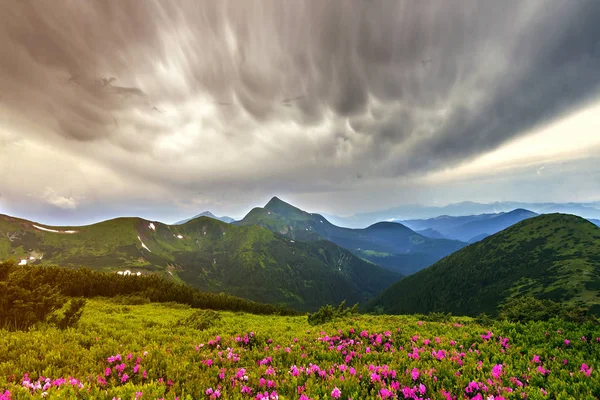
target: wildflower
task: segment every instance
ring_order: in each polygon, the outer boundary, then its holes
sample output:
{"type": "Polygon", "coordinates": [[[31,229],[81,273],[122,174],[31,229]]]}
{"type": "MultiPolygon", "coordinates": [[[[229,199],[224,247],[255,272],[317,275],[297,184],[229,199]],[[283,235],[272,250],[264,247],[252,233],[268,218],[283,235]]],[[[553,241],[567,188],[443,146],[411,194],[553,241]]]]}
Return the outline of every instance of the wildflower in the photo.
{"type": "Polygon", "coordinates": [[[496,364],[492,369],[492,375],[495,379],[499,379],[502,373],[502,368],[504,367],[500,364],[496,364]]]}
{"type": "Polygon", "coordinates": [[[570,344],[570,340],[566,339],[564,341],[565,346],[567,346],[567,348],[570,344]]]}
{"type": "Polygon", "coordinates": [[[129,378],[130,377],[126,374],[124,374],[121,379],[122,384],[123,383],[127,382],[127,381],[129,378]]]}
{"type": "Polygon", "coordinates": [[[340,398],[341,394],[341,390],[336,387],[332,390],[331,397],[336,399],[340,398]]]}
{"type": "Polygon", "coordinates": [[[411,372],[412,379],[415,381],[419,378],[420,373],[418,369],[417,368],[413,368],[411,372]]]}
{"type": "Polygon", "coordinates": [[[593,369],[587,365],[588,364],[582,363],[580,371],[582,372],[588,377],[590,376],[593,369]]]}
{"type": "Polygon", "coordinates": [[[541,366],[538,366],[537,370],[540,374],[544,375],[547,375],[550,371],[541,366]]]}

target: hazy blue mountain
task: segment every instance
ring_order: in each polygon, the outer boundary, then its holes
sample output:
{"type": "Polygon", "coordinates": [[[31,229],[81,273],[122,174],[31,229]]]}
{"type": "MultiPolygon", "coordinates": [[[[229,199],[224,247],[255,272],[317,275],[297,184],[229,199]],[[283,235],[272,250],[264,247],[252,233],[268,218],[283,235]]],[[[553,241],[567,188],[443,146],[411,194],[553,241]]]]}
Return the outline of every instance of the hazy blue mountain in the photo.
{"type": "Polygon", "coordinates": [[[190,221],[196,218],[203,217],[207,217],[218,220],[222,222],[229,223],[236,221],[232,218],[227,216],[218,217],[209,211],[205,211],[195,216],[175,223],[175,225],[185,224],[185,223],[190,221]]]}
{"type": "Polygon", "coordinates": [[[427,219],[443,215],[450,216],[468,216],[484,214],[494,214],[511,211],[515,209],[526,209],[539,214],[550,213],[565,213],[577,215],[589,219],[600,219],[600,202],[580,203],[536,203],[514,202],[497,202],[486,204],[466,201],[440,206],[406,205],[368,213],[359,213],[349,217],[341,217],[333,215],[327,215],[328,219],[339,226],[355,228],[363,228],[379,221],[421,219],[427,219]]]}
{"type": "Polygon", "coordinates": [[[444,239],[446,238],[443,234],[436,230],[431,228],[427,228],[427,229],[420,230],[416,230],[416,232],[424,236],[435,239],[444,239]]]}
{"type": "Polygon", "coordinates": [[[423,220],[414,220],[402,221],[402,223],[413,229],[432,229],[437,231],[446,237],[472,243],[490,235],[494,234],[525,219],[539,215],[526,209],[517,209],[504,213],[454,217],[448,216],[444,216],[423,220]]]}
{"type": "Polygon", "coordinates": [[[590,219],[590,223],[591,222],[600,227],[600,219],[590,219]]]}
{"type": "Polygon", "coordinates": [[[287,237],[293,240],[308,241],[319,240],[327,240],[351,251],[362,258],[404,275],[412,273],[425,267],[465,246],[466,242],[444,239],[433,239],[417,233],[402,224],[391,222],[379,222],[364,229],[343,228],[330,223],[323,215],[308,213],[275,197],[262,208],[254,208],[240,221],[233,223],[242,226],[260,226],[287,237]]]}
{"type": "Polygon", "coordinates": [[[476,236],[468,240],[469,245],[470,244],[475,243],[486,238],[490,236],[490,234],[484,233],[481,234],[476,236]]]}

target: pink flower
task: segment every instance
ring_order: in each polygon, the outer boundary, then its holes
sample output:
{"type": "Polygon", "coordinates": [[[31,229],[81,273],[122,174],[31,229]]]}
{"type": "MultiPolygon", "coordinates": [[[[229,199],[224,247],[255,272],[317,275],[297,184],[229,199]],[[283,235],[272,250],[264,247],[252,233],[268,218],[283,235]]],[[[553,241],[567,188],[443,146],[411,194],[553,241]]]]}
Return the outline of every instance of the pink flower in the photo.
{"type": "Polygon", "coordinates": [[[127,382],[127,381],[129,378],[130,377],[126,374],[124,374],[121,379],[122,384],[123,383],[127,382]]]}
{"type": "Polygon", "coordinates": [[[502,373],[502,368],[504,367],[500,364],[496,364],[492,369],[492,375],[495,379],[499,379],[502,373]]]}
{"type": "Polygon", "coordinates": [[[417,368],[413,368],[411,372],[412,379],[416,381],[419,377],[420,373],[418,369],[417,368]]]}
{"type": "Polygon", "coordinates": [[[565,346],[569,346],[570,344],[570,340],[566,339],[564,341],[565,346]]]}
{"type": "Polygon", "coordinates": [[[588,377],[590,376],[593,369],[587,365],[588,364],[582,363],[580,371],[582,372],[588,377]]]}
{"type": "Polygon", "coordinates": [[[331,397],[336,399],[340,398],[341,394],[341,390],[336,387],[332,390],[331,397]]]}
{"type": "Polygon", "coordinates": [[[549,373],[550,371],[541,366],[538,366],[537,370],[540,374],[545,375],[549,373]]]}

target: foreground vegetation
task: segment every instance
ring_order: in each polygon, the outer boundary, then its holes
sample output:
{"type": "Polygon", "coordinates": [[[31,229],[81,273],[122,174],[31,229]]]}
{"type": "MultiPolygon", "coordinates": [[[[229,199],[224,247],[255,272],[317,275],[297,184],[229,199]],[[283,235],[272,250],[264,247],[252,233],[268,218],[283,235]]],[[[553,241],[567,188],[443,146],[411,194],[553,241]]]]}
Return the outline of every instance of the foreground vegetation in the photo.
{"type": "Polygon", "coordinates": [[[332,399],[385,399],[389,398],[434,399],[500,399],[519,398],[592,399],[600,397],[600,375],[597,370],[600,357],[600,336],[596,325],[571,323],[558,320],[525,323],[495,322],[483,326],[468,318],[442,318],[437,322],[406,316],[369,316],[347,313],[334,321],[316,326],[310,325],[306,316],[262,316],[240,313],[197,310],[175,303],[128,305],[126,299],[89,299],[77,326],[64,330],[45,324],[38,325],[27,332],[0,331],[0,399],[50,398],[193,399],[332,399]]]}

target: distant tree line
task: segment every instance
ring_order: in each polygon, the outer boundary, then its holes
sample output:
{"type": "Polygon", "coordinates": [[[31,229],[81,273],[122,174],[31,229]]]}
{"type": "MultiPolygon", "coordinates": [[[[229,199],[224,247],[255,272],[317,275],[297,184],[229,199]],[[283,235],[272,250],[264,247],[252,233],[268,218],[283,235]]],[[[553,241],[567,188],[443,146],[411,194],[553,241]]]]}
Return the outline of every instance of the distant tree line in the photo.
{"type": "Polygon", "coordinates": [[[283,306],[259,303],[229,295],[203,292],[183,284],[171,281],[154,274],[138,276],[125,276],[107,272],[93,271],[87,268],[73,269],[51,266],[17,266],[14,261],[0,263],[0,327],[11,329],[26,329],[38,322],[50,322],[51,317],[57,325],[65,326],[74,323],[83,306],[84,301],[69,298],[117,297],[132,296],[146,299],[150,302],[175,302],[189,305],[194,308],[217,310],[238,311],[266,315],[299,315],[297,311],[283,306]],[[66,321],[57,321],[53,315],[66,306],[62,314],[66,321]]]}

